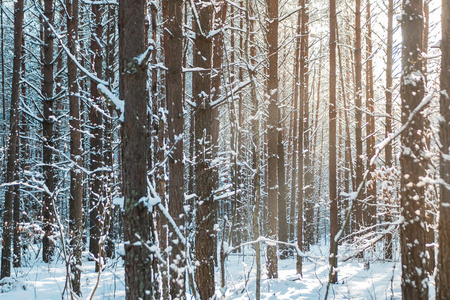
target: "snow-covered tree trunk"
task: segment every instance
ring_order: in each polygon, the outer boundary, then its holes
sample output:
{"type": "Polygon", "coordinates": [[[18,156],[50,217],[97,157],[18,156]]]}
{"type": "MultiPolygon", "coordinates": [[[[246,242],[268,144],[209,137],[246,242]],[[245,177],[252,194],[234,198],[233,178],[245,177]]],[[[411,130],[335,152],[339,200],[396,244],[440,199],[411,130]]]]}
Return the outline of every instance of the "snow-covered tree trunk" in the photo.
{"type": "Polygon", "coordinates": [[[450,114],[450,99],[449,95],[450,89],[450,2],[446,0],[442,0],[442,42],[441,46],[442,54],[441,77],[441,90],[440,107],[441,111],[440,126],[440,141],[442,146],[440,159],[441,167],[441,194],[439,226],[439,243],[438,266],[436,289],[436,300],[450,299],[449,290],[450,292],[450,187],[450,114]]]}

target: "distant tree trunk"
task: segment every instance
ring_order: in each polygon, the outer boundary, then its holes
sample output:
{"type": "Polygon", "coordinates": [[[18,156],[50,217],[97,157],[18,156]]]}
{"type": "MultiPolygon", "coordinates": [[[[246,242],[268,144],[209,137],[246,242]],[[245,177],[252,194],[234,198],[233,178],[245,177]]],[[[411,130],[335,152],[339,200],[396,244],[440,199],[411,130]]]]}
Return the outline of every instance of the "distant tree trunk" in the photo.
{"type": "MultiPolygon", "coordinates": [[[[296,32],[294,70],[293,93],[293,127],[292,134],[293,140],[292,169],[290,209],[289,236],[289,241],[292,242],[295,238],[295,219],[296,195],[302,184],[299,182],[297,188],[297,178],[300,171],[298,170],[297,155],[299,160],[304,158],[299,151],[299,137],[298,133],[299,111],[299,79],[300,59],[301,37],[300,38],[301,30],[301,23],[302,13],[301,9],[298,13],[296,32]]],[[[302,0],[299,0],[299,7],[301,7],[302,0]]]]}
{"type": "MultiPolygon", "coordinates": [[[[287,215],[286,194],[286,185],[285,158],[284,141],[283,132],[284,124],[282,112],[281,107],[278,107],[279,128],[277,133],[278,137],[278,145],[277,149],[278,155],[277,167],[278,171],[278,232],[278,238],[280,241],[287,242],[289,237],[287,236],[288,230],[287,215]]],[[[287,259],[288,255],[288,251],[287,247],[283,245],[279,245],[280,253],[280,259],[287,259]]]]}
{"type": "MultiPolygon", "coordinates": [[[[385,138],[387,138],[392,132],[392,105],[393,83],[393,36],[394,32],[393,28],[394,6],[394,0],[389,0],[388,9],[388,17],[387,40],[387,49],[386,54],[387,58],[386,69],[386,88],[385,92],[386,102],[386,111],[387,119],[386,117],[385,138]]],[[[385,257],[388,259],[393,259],[394,254],[392,244],[392,233],[387,233],[386,238],[385,257]]],[[[385,164],[388,169],[392,167],[393,158],[392,151],[392,146],[390,142],[385,148],[385,164]]],[[[393,221],[392,215],[389,211],[386,215],[386,221],[393,221]]],[[[385,196],[386,200],[388,198],[385,196]]]]}
{"type": "MultiPolygon", "coordinates": [[[[424,186],[421,181],[426,175],[428,164],[422,153],[425,148],[425,142],[423,138],[424,118],[422,114],[418,113],[413,118],[413,122],[402,132],[401,139],[402,144],[401,159],[401,213],[403,221],[400,227],[400,239],[402,266],[402,295],[404,299],[428,299],[428,285],[425,255],[426,251],[425,212],[425,205],[424,186]]],[[[402,106],[402,124],[405,124],[413,111],[422,101],[424,94],[424,78],[422,73],[423,63],[421,56],[423,44],[423,37],[421,33],[423,29],[423,0],[403,0],[402,15],[401,21],[403,42],[402,49],[402,75],[401,84],[402,106]]]]}
{"type": "Polygon", "coordinates": [[[158,293],[153,270],[153,258],[146,247],[140,244],[146,242],[151,248],[155,243],[152,213],[142,200],[147,198],[147,124],[147,113],[148,93],[146,85],[147,79],[147,66],[139,64],[137,57],[146,51],[147,38],[145,28],[147,4],[147,0],[119,0],[119,60],[120,82],[120,96],[125,102],[125,110],[122,136],[123,146],[122,150],[123,166],[123,188],[125,200],[124,227],[125,253],[125,269],[126,299],[151,299],[158,293]]]}
{"type": "Polygon", "coordinates": [[[337,184],[336,163],[337,165],[336,150],[336,31],[337,27],[336,4],[336,0],[330,0],[330,70],[330,76],[329,91],[330,91],[329,100],[329,169],[330,207],[330,256],[329,260],[330,264],[330,283],[336,283],[338,278],[337,273],[337,255],[338,245],[335,237],[338,232],[338,207],[337,184]]]}
{"type": "MultiPolygon", "coordinates": [[[[75,257],[71,263],[72,283],[72,289],[77,295],[81,295],[81,289],[80,280],[81,272],[80,267],[82,263],[81,258],[82,247],[83,219],[83,204],[82,173],[79,168],[82,164],[82,151],[80,127],[80,111],[78,91],[77,72],[77,67],[70,57],[67,58],[68,72],[69,100],[70,120],[69,118],[70,132],[70,152],[71,160],[75,163],[70,172],[70,198],[69,202],[70,228],[72,238],[70,243],[72,255],[75,257]]],[[[78,22],[78,0],[67,0],[66,5],[68,13],[67,23],[68,33],[68,43],[71,54],[77,58],[78,22]]]]}
{"type": "MultiPolygon", "coordinates": [[[[182,31],[183,21],[183,0],[168,0],[168,19],[167,28],[171,34],[167,36],[166,53],[166,67],[168,68],[166,78],[166,94],[168,113],[168,125],[169,146],[172,150],[169,159],[169,172],[170,176],[169,195],[169,212],[179,227],[183,229],[185,221],[185,213],[183,208],[185,184],[184,180],[185,172],[185,168],[183,156],[184,150],[184,140],[183,91],[180,87],[182,86],[183,44],[183,35],[182,31]]],[[[176,237],[175,233],[173,233],[169,239],[169,246],[173,248],[169,258],[170,265],[176,268],[170,268],[171,277],[170,294],[172,299],[184,299],[186,293],[185,289],[184,268],[185,264],[184,253],[184,247],[176,237]]]]}
{"type": "Polygon", "coordinates": [[[195,3],[198,14],[198,18],[194,18],[196,37],[194,43],[194,67],[205,69],[205,71],[193,73],[192,93],[196,102],[195,121],[195,140],[198,141],[195,150],[196,163],[195,168],[195,184],[197,199],[197,208],[196,219],[197,229],[195,243],[195,253],[198,263],[195,276],[199,294],[202,300],[212,298],[215,292],[214,270],[215,244],[215,238],[214,225],[216,222],[216,205],[213,198],[213,191],[215,184],[213,180],[212,159],[213,155],[212,132],[213,110],[210,105],[211,95],[207,93],[211,90],[211,76],[210,76],[212,52],[212,38],[208,36],[212,28],[211,17],[213,13],[212,6],[206,5],[200,0],[196,0],[195,3]]]}
{"type": "MultiPolygon", "coordinates": [[[[358,188],[362,181],[364,169],[362,155],[363,155],[362,138],[362,111],[361,113],[362,105],[362,53],[361,30],[361,0],[356,0],[355,37],[356,41],[355,48],[355,104],[355,115],[356,123],[355,132],[356,154],[356,166],[355,170],[356,174],[356,182],[355,190],[358,188]]],[[[354,227],[354,231],[359,231],[362,225],[363,219],[361,200],[361,196],[355,200],[354,207],[355,214],[354,227]]]]}
{"type": "MultiPolygon", "coordinates": [[[[14,48],[13,71],[11,98],[10,123],[10,136],[7,153],[6,183],[13,183],[16,179],[18,168],[17,169],[19,154],[19,123],[20,79],[20,70],[22,47],[24,8],[24,0],[18,0],[14,5],[14,48]]],[[[3,220],[2,247],[1,274],[1,278],[8,277],[11,275],[11,245],[12,225],[13,203],[14,193],[16,190],[16,185],[11,185],[6,188],[4,207],[3,220]]]]}
{"type": "Polygon", "coordinates": [[[370,159],[375,153],[375,128],[374,105],[374,88],[372,46],[371,6],[370,0],[368,0],[366,6],[367,21],[366,48],[366,107],[368,112],[366,115],[366,145],[367,167],[369,171],[368,182],[366,187],[367,193],[367,208],[362,210],[365,212],[364,223],[368,226],[376,225],[376,216],[377,184],[375,174],[375,165],[370,163],[370,159]]]}
{"type": "Polygon", "coordinates": [[[312,171],[312,167],[310,143],[310,136],[311,132],[310,123],[310,109],[313,97],[310,97],[309,86],[309,6],[309,0],[302,0],[304,2],[302,7],[304,7],[302,14],[302,28],[301,59],[302,63],[301,70],[301,91],[304,107],[303,118],[304,122],[303,127],[304,153],[304,185],[305,197],[304,201],[305,233],[305,250],[309,250],[311,245],[314,243],[314,201],[313,197],[314,193],[314,179],[312,171]]]}
{"type": "Polygon", "coordinates": [[[45,182],[48,191],[43,193],[43,206],[42,210],[44,235],[43,240],[43,261],[47,263],[51,261],[53,256],[54,246],[50,237],[53,231],[52,227],[54,219],[53,196],[55,181],[55,175],[52,164],[53,161],[52,156],[54,141],[54,132],[53,128],[54,120],[53,101],[54,103],[53,92],[54,81],[53,72],[53,54],[54,44],[53,46],[54,35],[49,26],[53,24],[54,11],[53,10],[53,0],[44,0],[44,14],[45,16],[43,33],[44,37],[43,48],[43,77],[42,92],[44,99],[43,137],[43,170],[45,182]]]}
{"type": "MultiPolygon", "coordinates": [[[[278,112],[278,0],[267,0],[268,10],[268,20],[267,37],[269,50],[268,54],[269,66],[268,82],[267,90],[269,98],[268,113],[268,122],[267,126],[268,130],[268,180],[267,184],[268,188],[268,237],[276,240],[278,235],[278,224],[277,220],[278,214],[278,186],[277,153],[278,138],[277,131],[279,125],[278,112]]],[[[278,278],[277,246],[267,246],[267,269],[269,278],[278,278]]]]}
{"type": "Polygon", "coordinates": [[[450,1],[442,0],[442,42],[441,46],[442,54],[441,77],[441,90],[440,107],[441,111],[440,126],[440,141],[442,145],[441,149],[440,162],[441,169],[440,170],[441,178],[444,182],[441,186],[440,191],[441,195],[440,200],[439,237],[439,246],[436,285],[436,300],[450,299],[449,290],[450,292],[450,191],[446,185],[450,184],[450,161],[448,158],[450,154],[450,110],[449,105],[450,99],[449,95],[450,89],[450,1]]]}
{"type": "MultiPolygon", "coordinates": [[[[303,191],[304,183],[304,157],[303,153],[304,139],[304,104],[305,100],[304,89],[304,65],[303,50],[304,40],[302,36],[300,36],[300,52],[298,64],[299,64],[298,86],[299,92],[298,105],[299,113],[297,142],[298,144],[298,150],[299,154],[297,174],[298,178],[297,199],[297,216],[296,220],[297,224],[297,244],[299,249],[303,250],[304,240],[303,232],[304,234],[304,189],[303,191]]],[[[305,0],[300,0],[299,3],[302,8],[299,22],[300,26],[300,35],[303,34],[304,24],[305,0]]],[[[302,268],[303,266],[303,258],[297,255],[296,262],[296,268],[297,274],[303,274],[302,268]]]]}

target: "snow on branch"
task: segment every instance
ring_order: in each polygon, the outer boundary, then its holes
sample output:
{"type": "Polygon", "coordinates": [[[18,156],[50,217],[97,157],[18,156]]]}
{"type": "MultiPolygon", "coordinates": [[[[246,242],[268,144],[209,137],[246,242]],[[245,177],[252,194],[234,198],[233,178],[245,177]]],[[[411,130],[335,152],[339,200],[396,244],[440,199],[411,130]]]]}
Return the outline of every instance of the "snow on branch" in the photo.
{"type": "Polygon", "coordinates": [[[97,89],[102,96],[106,98],[105,99],[109,100],[111,104],[115,107],[116,111],[118,111],[119,115],[119,119],[122,123],[124,120],[124,114],[125,108],[124,101],[118,98],[104,85],[100,83],[100,84],[97,85],[97,89]]]}

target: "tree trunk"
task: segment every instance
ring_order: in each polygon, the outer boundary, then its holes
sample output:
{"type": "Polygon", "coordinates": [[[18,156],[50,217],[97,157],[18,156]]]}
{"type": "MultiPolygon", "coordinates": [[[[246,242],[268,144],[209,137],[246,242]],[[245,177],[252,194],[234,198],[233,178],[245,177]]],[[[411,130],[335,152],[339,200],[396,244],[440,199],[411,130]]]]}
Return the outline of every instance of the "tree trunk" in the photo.
{"type": "MultiPolygon", "coordinates": [[[[268,237],[277,241],[278,225],[277,219],[278,213],[278,181],[277,158],[278,139],[277,130],[279,125],[278,110],[278,0],[267,0],[268,10],[268,21],[267,36],[269,52],[268,53],[269,66],[268,83],[267,90],[269,99],[268,112],[268,122],[267,126],[268,130],[268,180],[267,184],[268,188],[268,237]]],[[[267,269],[269,278],[278,278],[277,246],[267,246],[267,269]]]]}
{"type": "Polygon", "coordinates": [[[368,0],[366,6],[367,21],[366,48],[366,107],[368,112],[366,115],[366,145],[367,167],[369,174],[366,187],[367,193],[367,207],[363,210],[365,213],[364,221],[366,226],[372,226],[376,224],[376,208],[377,184],[375,174],[375,165],[370,163],[370,159],[375,153],[375,128],[374,105],[374,88],[372,48],[372,37],[371,14],[371,9],[370,0],[368,0]]]}
{"type": "MultiPolygon", "coordinates": [[[[78,91],[77,72],[77,67],[70,57],[67,58],[68,74],[69,98],[69,103],[70,117],[69,121],[70,129],[70,154],[72,162],[75,164],[70,171],[70,192],[69,209],[70,229],[72,238],[70,242],[71,251],[74,258],[71,262],[71,272],[73,276],[71,280],[72,285],[72,289],[77,295],[81,295],[81,289],[80,280],[81,272],[80,267],[82,263],[81,258],[82,247],[83,219],[83,204],[82,171],[78,168],[82,166],[82,151],[80,127],[80,111],[78,91]]],[[[66,4],[68,15],[67,21],[68,35],[68,43],[71,54],[77,58],[78,22],[78,0],[67,0],[66,4]]]]}
{"type": "Polygon", "coordinates": [[[147,70],[145,65],[140,65],[136,57],[146,52],[147,39],[145,29],[147,0],[119,0],[119,60],[120,82],[120,96],[125,102],[125,110],[123,128],[123,146],[122,150],[123,166],[123,189],[125,200],[124,227],[125,253],[125,269],[126,299],[151,299],[158,293],[153,270],[153,259],[147,248],[143,246],[142,242],[147,243],[150,247],[154,245],[155,241],[152,215],[145,201],[147,194],[147,125],[147,113],[148,93],[146,85],[147,79],[147,70]]]}
{"type": "MultiPolygon", "coordinates": [[[[180,87],[182,86],[183,42],[183,35],[182,31],[183,21],[183,0],[168,0],[168,19],[167,28],[171,35],[167,34],[165,47],[166,51],[166,67],[168,68],[166,76],[166,94],[168,113],[168,129],[169,149],[172,149],[169,159],[169,172],[170,176],[169,195],[169,212],[179,227],[183,228],[185,224],[185,213],[183,208],[184,202],[184,184],[185,168],[183,156],[184,150],[184,140],[183,91],[180,87]]],[[[172,231],[169,241],[169,245],[172,249],[169,258],[169,264],[175,268],[170,267],[170,294],[172,299],[185,299],[184,271],[185,261],[184,247],[172,231]]]]}
{"type": "Polygon", "coordinates": [[[53,10],[53,0],[44,0],[44,15],[45,17],[43,33],[44,37],[43,48],[43,75],[42,94],[44,98],[43,138],[43,171],[45,180],[45,184],[48,190],[43,196],[43,211],[42,211],[44,235],[43,240],[43,261],[47,263],[51,261],[53,256],[54,246],[50,237],[53,231],[52,227],[54,219],[54,210],[53,205],[54,196],[53,194],[55,182],[55,175],[52,164],[52,149],[54,145],[54,132],[53,128],[54,120],[53,101],[54,103],[53,92],[54,81],[53,72],[53,52],[54,46],[53,44],[54,36],[49,26],[53,24],[54,11],[53,10]]]}
{"type": "Polygon", "coordinates": [[[309,250],[311,245],[314,243],[314,198],[313,200],[314,192],[314,179],[312,171],[312,167],[310,143],[310,132],[311,134],[309,111],[310,113],[310,100],[314,97],[310,97],[309,88],[309,8],[309,0],[301,0],[304,1],[302,7],[304,7],[302,14],[302,28],[301,59],[302,63],[301,68],[301,93],[303,100],[304,109],[302,118],[304,121],[303,127],[304,157],[304,209],[305,224],[304,228],[305,234],[305,250],[309,250]]]}
{"type": "MultiPolygon", "coordinates": [[[[361,30],[361,0],[356,0],[355,37],[356,41],[355,48],[355,104],[355,113],[356,125],[355,132],[356,154],[356,166],[355,170],[356,174],[356,182],[355,190],[358,188],[362,181],[364,169],[362,155],[363,155],[362,138],[362,61],[362,53],[361,30]]],[[[354,223],[356,232],[360,230],[363,223],[363,217],[361,201],[361,196],[356,199],[354,204],[355,218],[354,223]]]]}
{"type": "Polygon", "coordinates": [[[329,173],[330,203],[330,256],[329,260],[330,264],[330,283],[336,283],[338,278],[337,273],[337,253],[338,245],[335,237],[338,232],[338,207],[337,184],[336,163],[337,165],[336,150],[336,71],[336,31],[337,27],[336,4],[336,0],[330,0],[330,59],[329,106],[329,173]]]}
{"type": "MultiPolygon", "coordinates": [[[[103,166],[103,119],[102,115],[97,109],[97,107],[102,108],[102,101],[95,82],[91,80],[91,97],[96,105],[91,105],[90,112],[91,134],[90,145],[91,149],[90,160],[90,168],[92,173],[91,177],[90,204],[90,232],[89,251],[97,259],[95,269],[97,273],[100,269],[102,264],[99,260],[100,258],[104,259],[105,255],[101,245],[99,245],[101,236],[104,234],[107,224],[104,213],[105,207],[105,195],[102,187],[104,183],[104,171],[99,171],[103,166]]],[[[103,39],[102,15],[103,11],[99,4],[92,4],[92,14],[94,19],[93,26],[94,32],[91,33],[91,53],[92,51],[91,64],[94,72],[98,78],[103,78],[103,70],[102,66],[103,62],[102,48],[100,44],[103,39]]]]}
{"type": "Polygon", "coordinates": [[[450,191],[446,185],[450,184],[450,161],[448,158],[450,154],[450,110],[449,105],[450,99],[449,95],[450,87],[450,4],[447,0],[442,0],[442,42],[441,46],[442,54],[441,77],[441,89],[442,91],[440,101],[441,116],[440,121],[440,141],[442,145],[441,149],[440,162],[441,167],[440,172],[441,180],[444,181],[440,189],[441,196],[439,226],[439,239],[438,268],[436,282],[436,300],[450,299],[449,290],[450,292],[450,191]]]}
{"type": "MultiPolygon", "coordinates": [[[[428,299],[428,285],[425,256],[426,250],[425,244],[426,240],[426,234],[424,226],[425,218],[425,205],[424,186],[421,179],[425,177],[428,163],[422,154],[425,144],[423,137],[424,119],[422,114],[418,113],[413,117],[413,121],[401,134],[402,149],[401,154],[401,214],[403,221],[400,227],[400,240],[402,264],[402,295],[404,299],[428,299]]],[[[403,12],[401,21],[403,42],[402,53],[402,74],[401,85],[402,107],[402,124],[405,124],[413,111],[422,101],[424,94],[424,78],[422,72],[423,62],[421,58],[424,37],[420,34],[423,30],[423,0],[403,0],[403,12]]]]}
{"type": "Polygon", "coordinates": [[[213,110],[210,105],[211,95],[207,92],[211,90],[211,78],[212,38],[208,36],[212,28],[211,19],[213,12],[212,7],[203,5],[202,1],[196,0],[195,3],[199,16],[194,18],[196,37],[194,43],[194,67],[201,68],[206,71],[196,72],[193,75],[193,94],[196,102],[195,121],[195,140],[200,142],[196,143],[195,152],[196,161],[195,170],[195,184],[197,199],[197,206],[196,219],[197,229],[195,243],[195,253],[198,264],[196,268],[196,282],[201,299],[204,300],[211,298],[215,292],[214,270],[215,244],[215,238],[214,225],[216,222],[216,205],[213,198],[213,191],[215,184],[213,181],[212,157],[213,153],[212,134],[213,110]]]}
{"type": "MultiPolygon", "coordinates": [[[[24,9],[24,0],[18,0],[14,5],[14,48],[13,71],[11,98],[10,123],[10,137],[7,152],[7,159],[6,182],[10,183],[14,182],[16,178],[19,153],[19,123],[20,79],[20,68],[22,48],[24,9]]],[[[16,190],[16,185],[11,185],[6,188],[4,207],[3,220],[2,247],[1,274],[1,278],[8,277],[11,275],[11,247],[12,225],[13,203],[14,193],[16,190]]]]}
{"type": "MultiPolygon", "coordinates": [[[[388,17],[387,40],[387,49],[386,54],[387,58],[386,69],[386,88],[385,92],[386,102],[386,111],[387,119],[386,117],[385,138],[387,138],[392,132],[392,106],[393,84],[393,37],[394,31],[393,27],[394,7],[394,0],[389,0],[388,9],[388,17]]],[[[386,238],[385,257],[388,259],[393,259],[394,255],[394,251],[392,243],[392,233],[387,233],[386,238]]],[[[385,164],[388,169],[392,167],[393,161],[392,147],[391,143],[388,143],[385,148],[385,164]]],[[[386,221],[389,222],[393,220],[390,210],[386,215],[386,221]]],[[[385,199],[389,199],[388,198],[391,192],[387,191],[389,194],[384,196],[385,199]]]]}

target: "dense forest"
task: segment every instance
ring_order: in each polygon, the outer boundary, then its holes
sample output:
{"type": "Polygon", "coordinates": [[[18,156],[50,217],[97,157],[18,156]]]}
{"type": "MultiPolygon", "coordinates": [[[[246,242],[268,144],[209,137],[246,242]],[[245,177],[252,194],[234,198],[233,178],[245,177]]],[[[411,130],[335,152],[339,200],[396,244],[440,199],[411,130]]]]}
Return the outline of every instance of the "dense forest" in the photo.
{"type": "Polygon", "coordinates": [[[450,299],[450,37],[450,2],[446,0],[208,0],[0,0],[0,152],[1,256],[0,297],[32,299],[350,299],[450,299]],[[366,286],[357,277],[366,276],[371,283],[366,286]]]}

